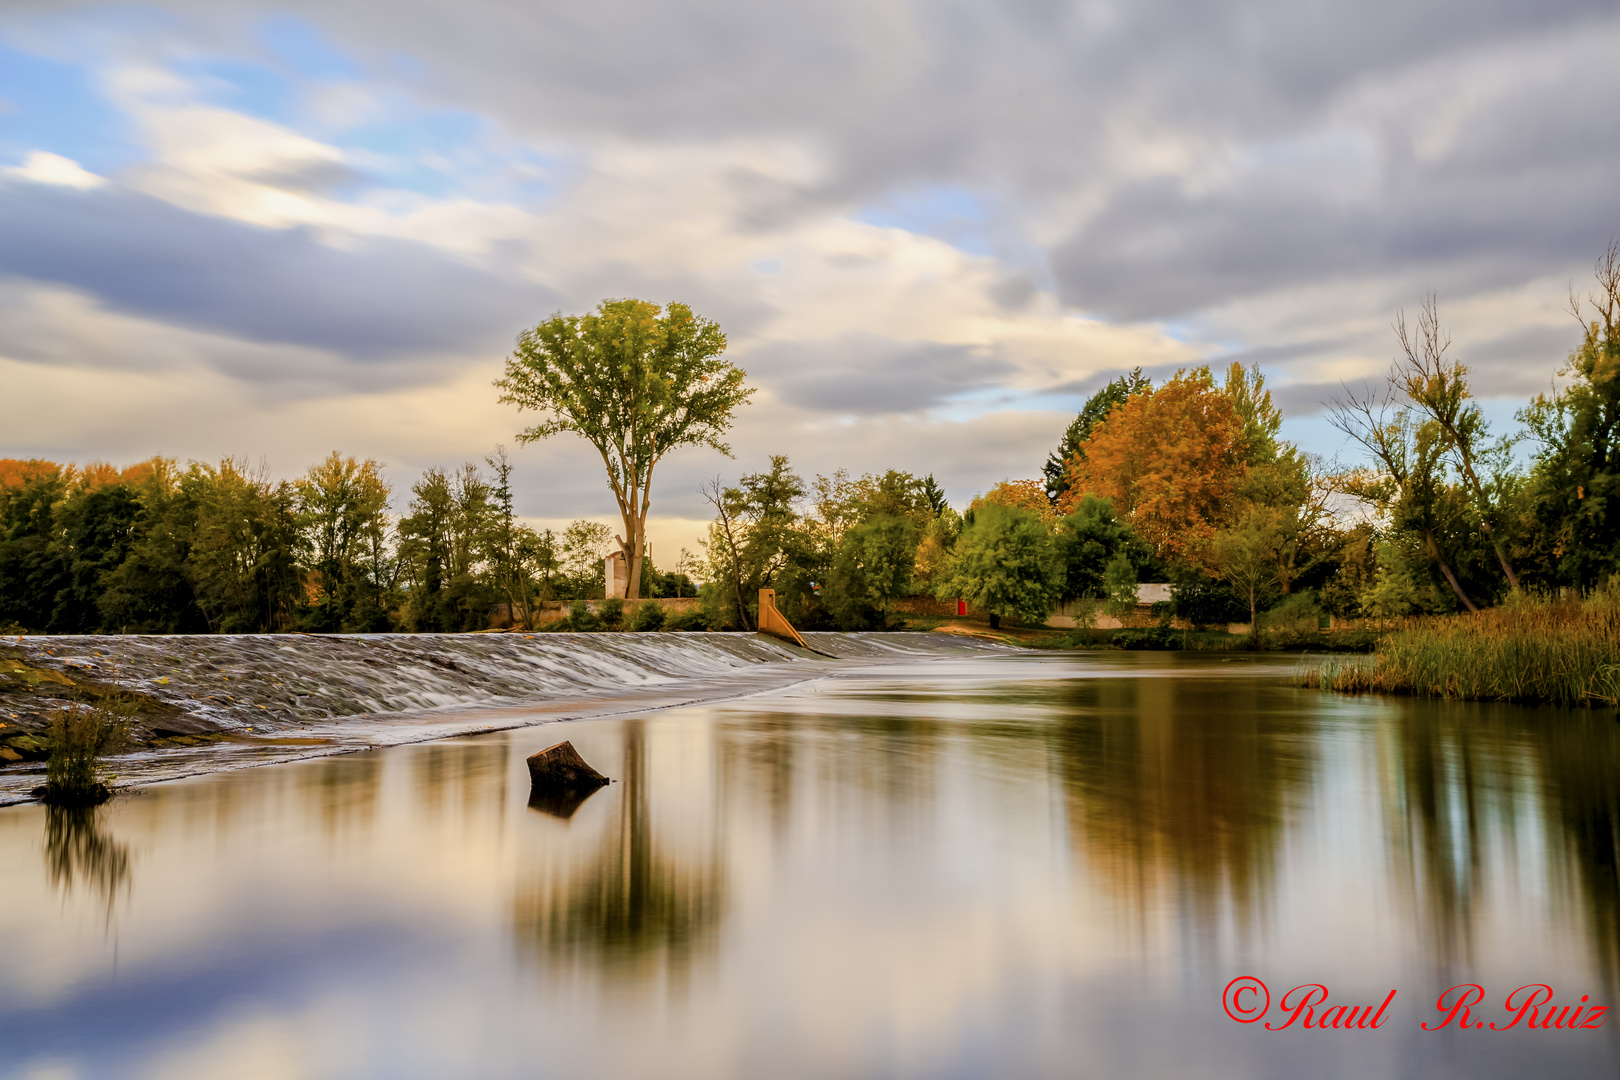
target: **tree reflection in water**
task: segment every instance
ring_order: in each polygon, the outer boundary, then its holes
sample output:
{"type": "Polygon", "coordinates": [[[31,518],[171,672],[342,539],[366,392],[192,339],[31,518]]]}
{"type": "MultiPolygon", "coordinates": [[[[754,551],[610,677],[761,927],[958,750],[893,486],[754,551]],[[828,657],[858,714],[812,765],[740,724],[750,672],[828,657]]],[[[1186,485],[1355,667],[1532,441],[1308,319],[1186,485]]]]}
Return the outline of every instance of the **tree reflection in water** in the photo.
{"type": "Polygon", "coordinates": [[[1240,927],[1270,903],[1282,837],[1311,781],[1313,765],[1304,717],[1253,682],[1233,682],[1212,694],[1209,682],[1164,679],[1079,680],[1072,685],[1059,740],[1071,840],[1116,898],[1143,923],[1163,896],[1188,904],[1187,914],[1205,923],[1216,918],[1226,902],[1240,927]]]}
{"type": "Polygon", "coordinates": [[[129,895],[132,883],[130,853],[127,845],[115,839],[101,828],[101,807],[47,807],[44,840],[44,859],[47,878],[53,889],[71,897],[81,885],[104,904],[106,921],[109,925],[118,899],[129,895]]]}
{"type": "Polygon", "coordinates": [[[1489,893],[1488,867],[1493,856],[1508,860],[1520,856],[1519,831],[1540,827],[1546,832],[1546,867],[1532,867],[1584,914],[1599,973],[1612,990],[1620,991],[1620,766],[1620,731],[1612,716],[1565,709],[1427,702],[1400,702],[1380,738],[1380,767],[1386,827],[1400,889],[1428,935],[1436,963],[1446,970],[1473,959],[1475,913],[1489,893]]]}
{"type": "Polygon", "coordinates": [[[605,966],[633,976],[664,963],[672,975],[685,977],[695,956],[713,943],[724,907],[724,871],[717,857],[678,858],[666,851],[655,834],[650,806],[645,721],[629,720],[624,723],[624,750],[619,797],[596,850],[587,853],[587,864],[563,864],[520,885],[512,907],[516,936],[538,951],[546,965],[605,966]]]}

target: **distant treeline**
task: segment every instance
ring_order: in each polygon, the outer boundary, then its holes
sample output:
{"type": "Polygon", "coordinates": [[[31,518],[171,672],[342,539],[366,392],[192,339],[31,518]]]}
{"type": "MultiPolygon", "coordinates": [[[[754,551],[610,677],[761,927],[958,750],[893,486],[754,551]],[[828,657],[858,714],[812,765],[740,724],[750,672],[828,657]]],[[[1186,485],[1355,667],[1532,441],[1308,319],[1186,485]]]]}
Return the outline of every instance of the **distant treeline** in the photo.
{"type": "Polygon", "coordinates": [[[802,625],[882,625],[895,597],[918,593],[963,598],[990,614],[1038,624],[1059,600],[1079,600],[1078,613],[1132,606],[1138,581],[1169,581],[1173,598],[1162,613],[1205,625],[1239,621],[1315,625],[1324,614],[1384,619],[1489,608],[1526,592],[1590,591],[1620,573],[1620,243],[1596,264],[1598,292],[1571,307],[1584,332],[1551,388],[1518,411],[1518,430],[1493,436],[1474,393],[1469,368],[1453,352],[1432,297],[1409,325],[1403,313],[1395,320],[1397,357],[1381,385],[1328,402],[1329,417],[1362,456],[1360,463],[1323,463],[1280,438],[1282,417],[1258,369],[1232,364],[1221,378],[1205,366],[1180,371],[1157,387],[1138,370],[1110,382],[1085,403],[1036,479],[1003,481],[959,514],[932,498],[933,485],[902,473],[803,480],[778,456],[768,469],[710,493],[716,512],[707,547],[711,620],[747,626],[755,589],[771,585],[783,610],[802,625]]]}
{"type": "MultiPolygon", "coordinates": [[[[540,601],[601,597],[608,527],[577,520],[561,534],[527,528],[514,516],[508,460],[499,452],[487,460],[489,473],[470,463],[453,472],[430,468],[412,487],[403,515],[390,514],[393,494],[377,462],[333,454],[294,481],[277,481],[234,460],[184,467],[161,456],[121,470],[100,463],[79,467],[40,460],[0,460],[0,630],[63,633],[124,633],[457,631],[485,628],[496,604],[529,619],[540,601]]],[[[695,595],[689,577],[644,568],[643,595],[695,595]]]]}

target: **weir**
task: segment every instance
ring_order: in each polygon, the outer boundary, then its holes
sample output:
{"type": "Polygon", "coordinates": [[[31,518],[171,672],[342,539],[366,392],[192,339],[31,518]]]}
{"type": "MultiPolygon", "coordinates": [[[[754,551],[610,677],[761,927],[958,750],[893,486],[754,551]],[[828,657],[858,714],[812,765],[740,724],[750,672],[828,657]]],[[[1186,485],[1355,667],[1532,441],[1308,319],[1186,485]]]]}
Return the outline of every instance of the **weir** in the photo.
{"type": "MultiPolygon", "coordinates": [[[[117,693],[135,699],[134,757],[180,753],[222,755],[228,748],[304,742],[348,749],[568,718],[570,703],[637,698],[652,709],[690,696],[720,697],[748,691],[738,683],[783,685],[822,674],[827,664],[801,650],[850,661],[955,655],[1006,649],[938,633],[794,634],[793,644],[764,633],[508,633],[473,634],[25,636],[0,640],[0,802],[28,787],[44,759],[43,735],[50,712],[117,693]],[[505,708],[519,711],[494,726],[471,715],[505,708]]],[[[121,763],[119,777],[135,775],[121,763]]]]}

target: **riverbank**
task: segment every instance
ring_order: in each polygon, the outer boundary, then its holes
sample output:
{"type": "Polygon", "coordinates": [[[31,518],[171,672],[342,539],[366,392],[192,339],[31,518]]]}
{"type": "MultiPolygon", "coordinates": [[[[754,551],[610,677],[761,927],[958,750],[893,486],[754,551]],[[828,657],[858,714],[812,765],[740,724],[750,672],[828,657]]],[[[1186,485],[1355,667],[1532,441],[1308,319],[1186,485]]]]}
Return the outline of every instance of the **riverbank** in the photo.
{"type": "Polygon", "coordinates": [[[1383,693],[1454,699],[1606,707],[1620,706],[1620,598],[1602,590],[1587,598],[1522,598],[1498,608],[1471,614],[1421,620],[1383,635],[1372,657],[1330,659],[1299,669],[1298,685],[1350,693],[1383,693]]]}

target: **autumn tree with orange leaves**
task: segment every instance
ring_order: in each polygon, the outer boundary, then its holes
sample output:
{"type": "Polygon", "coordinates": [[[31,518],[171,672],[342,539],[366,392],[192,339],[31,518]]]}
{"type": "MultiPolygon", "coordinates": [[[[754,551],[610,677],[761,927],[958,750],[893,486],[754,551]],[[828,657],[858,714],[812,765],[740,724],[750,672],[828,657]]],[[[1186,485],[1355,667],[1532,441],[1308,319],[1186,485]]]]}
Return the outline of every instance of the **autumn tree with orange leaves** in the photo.
{"type": "Polygon", "coordinates": [[[1207,367],[1179,372],[1156,391],[1132,396],[1094,428],[1082,454],[1069,460],[1069,486],[1058,506],[1061,513],[1069,514],[1086,493],[1106,498],[1160,558],[1198,561],[1203,549],[1229,515],[1230,502],[1245,473],[1248,442],[1244,437],[1244,424],[1227,395],[1218,386],[1207,367]]]}

